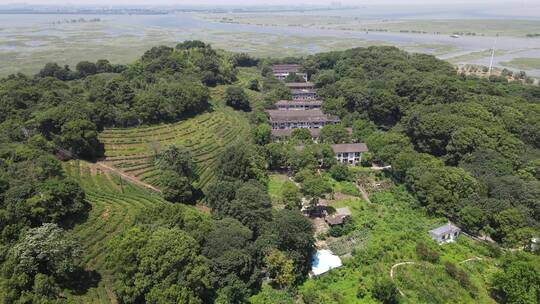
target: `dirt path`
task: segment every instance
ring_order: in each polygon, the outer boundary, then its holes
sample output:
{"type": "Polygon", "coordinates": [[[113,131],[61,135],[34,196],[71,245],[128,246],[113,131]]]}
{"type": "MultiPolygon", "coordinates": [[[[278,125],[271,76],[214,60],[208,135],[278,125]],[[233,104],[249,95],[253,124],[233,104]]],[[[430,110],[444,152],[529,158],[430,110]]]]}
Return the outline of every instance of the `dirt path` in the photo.
{"type": "MultiPolygon", "coordinates": [[[[418,262],[414,262],[411,261],[407,262],[400,262],[393,265],[390,270],[390,277],[393,282],[394,280],[394,272],[397,267],[405,265],[419,265],[422,263],[418,262]]],[[[473,261],[479,261],[484,259],[476,256],[462,261],[457,264],[460,264],[465,263],[473,261]]],[[[400,295],[404,296],[404,294],[398,286],[396,284],[396,287],[400,295]]]]}
{"type": "Polygon", "coordinates": [[[375,171],[379,171],[388,170],[392,168],[390,165],[386,166],[378,166],[374,165],[370,168],[375,171]]]}
{"type": "MultiPolygon", "coordinates": [[[[401,262],[393,265],[390,270],[390,276],[393,282],[394,278],[394,272],[395,268],[396,268],[403,265],[410,265],[419,264],[416,262],[401,262]]],[[[404,296],[404,294],[398,286],[396,284],[396,287],[401,296],[404,296]]]]}
{"type": "Polygon", "coordinates": [[[135,177],[129,175],[123,172],[123,171],[108,165],[102,162],[96,162],[95,165],[107,171],[114,172],[114,173],[131,182],[138,185],[154,191],[157,192],[161,192],[158,188],[142,181],[135,177]]]}
{"type": "Polygon", "coordinates": [[[472,261],[479,261],[483,260],[482,258],[478,257],[472,257],[474,258],[470,258],[460,262],[458,264],[466,263],[472,261]]]}
{"type": "Polygon", "coordinates": [[[366,190],[358,183],[354,183],[359,191],[361,192],[362,196],[362,197],[368,204],[372,204],[372,203],[369,198],[369,196],[366,190]]]}

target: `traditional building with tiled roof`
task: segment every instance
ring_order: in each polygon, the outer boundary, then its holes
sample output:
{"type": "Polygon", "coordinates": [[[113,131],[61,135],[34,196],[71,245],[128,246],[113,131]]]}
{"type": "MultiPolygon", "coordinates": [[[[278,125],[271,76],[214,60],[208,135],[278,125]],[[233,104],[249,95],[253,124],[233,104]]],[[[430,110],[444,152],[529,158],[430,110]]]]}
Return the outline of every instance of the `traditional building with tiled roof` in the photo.
{"type": "MultiPolygon", "coordinates": [[[[369,151],[368,146],[364,143],[354,143],[352,144],[335,144],[331,145],[336,157],[337,161],[345,164],[357,166],[357,165],[361,164],[363,154],[369,151]]],[[[301,151],[304,147],[304,145],[298,145],[294,148],[301,151]]]]}
{"type": "Polygon", "coordinates": [[[281,100],[277,102],[276,101],[276,106],[278,109],[287,110],[300,110],[319,109],[321,108],[322,102],[321,100],[281,100]]]}
{"type": "Polygon", "coordinates": [[[294,100],[313,100],[317,99],[316,89],[291,89],[291,93],[293,101],[294,100]]]}
{"type": "Polygon", "coordinates": [[[286,79],[289,75],[293,73],[297,75],[302,77],[303,79],[307,81],[308,80],[307,75],[307,73],[303,72],[302,66],[298,64],[276,64],[272,66],[273,74],[277,79],[282,80],[286,79]]]}
{"type": "Polygon", "coordinates": [[[340,122],[340,120],[337,116],[323,113],[320,109],[314,109],[312,110],[266,110],[270,117],[269,121],[273,129],[309,128],[321,128],[326,125],[331,124],[336,124],[340,122]]]}
{"type": "Polygon", "coordinates": [[[296,82],[292,83],[285,83],[286,86],[290,89],[299,89],[297,90],[306,89],[315,89],[315,84],[312,82],[296,82]]]}

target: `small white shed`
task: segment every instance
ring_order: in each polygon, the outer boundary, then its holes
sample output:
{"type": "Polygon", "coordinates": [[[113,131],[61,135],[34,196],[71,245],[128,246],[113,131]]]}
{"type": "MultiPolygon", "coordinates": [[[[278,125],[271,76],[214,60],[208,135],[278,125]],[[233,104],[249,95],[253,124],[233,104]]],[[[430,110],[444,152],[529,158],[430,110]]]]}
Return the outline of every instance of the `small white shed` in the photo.
{"type": "Polygon", "coordinates": [[[448,243],[450,242],[454,242],[460,234],[461,230],[460,228],[456,226],[451,223],[447,223],[447,224],[431,230],[430,229],[429,234],[433,240],[437,241],[440,244],[448,243]]]}

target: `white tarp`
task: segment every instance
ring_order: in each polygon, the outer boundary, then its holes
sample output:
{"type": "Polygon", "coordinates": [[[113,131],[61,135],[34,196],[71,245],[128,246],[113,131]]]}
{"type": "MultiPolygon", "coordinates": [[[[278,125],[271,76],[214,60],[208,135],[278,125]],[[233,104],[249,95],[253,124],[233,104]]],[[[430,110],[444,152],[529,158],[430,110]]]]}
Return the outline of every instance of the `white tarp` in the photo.
{"type": "Polygon", "coordinates": [[[325,250],[319,250],[313,255],[312,262],[312,271],[315,276],[319,275],[328,271],[331,269],[336,268],[342,266],[342,263],[340,258],[332,253],[332,251],[324,249],[325,250]]]}

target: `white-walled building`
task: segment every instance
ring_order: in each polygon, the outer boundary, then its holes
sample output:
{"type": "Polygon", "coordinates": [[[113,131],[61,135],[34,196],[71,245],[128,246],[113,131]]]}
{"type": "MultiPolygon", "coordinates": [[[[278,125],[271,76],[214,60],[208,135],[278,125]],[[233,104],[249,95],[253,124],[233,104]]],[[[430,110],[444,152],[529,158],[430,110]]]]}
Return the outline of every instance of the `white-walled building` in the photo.
{"type": "Polygon", "coordinates": [[[301,110],[320,109],[322,104],[322,100],[281,100],[277,102],[276,103],[276,107],[281,110],[301,110]]]}
{"type": "Polygon", "coordinates": [[[360,164],[362,160],[363,153],[370,151],[365,143],[354,143],[352,144],[337,144],[331,145],[334,152],[336,156],[337,161],[342,163],[356,166],[360,164]]]}
{"type": "Polygon", "coordinates": [[[430,229],[429,234],[433,240],[437,241],[440,244],[448,243],[450,242],[454,242],[460,234],[461,230],[460,228],[456,226],[451,223],[447,223],[447,224],[431,230],[430,229]]]}
{"type": "Polygon", "coordinates": [[[289,75],[293,73],[300,76],[307,82],[308,78],[307,73],[303,72],[302,67],[301,65],[297,64],[275,64],[277,65],[273,65],[272,70],[273,70],[273,74],[277,79],[281,80],[285,80],[289,75]]]}
{"type": "Polygon", "coordinates": [[[285,83],[286,87],[292,90],[294,89],[298,90],[307,89],[315,89],[315,84],[312,82],[297,82],[293,83],[285,83]]]}
{"type": "Polygon", "coordinates": [[[294,100],[316,100],[317,98],[316,90],[314,89],[291,89],[291,93],[293,101],[294,100]]]}
{"type": "Polygon", "coordinates": [[[306,128],[321,128],[326,125],[331,124],[336,124],[340,122],[340,120],[337,116],[323,113],[320,109],[314,109],[310,110],[266,110],[270,117],[269,122],[273,129],[283,129],[306,128]]]}
{"type": "MultiPolygon", "coordinates": [[[[334,153],[337,161],[346,164],[356,166],[361,164],[362,158],[363,153],[369,152],[367,145],[364,143],[354,143],[352,144],[336,144],[330,145],[334,153]]],[[[299,145],[294,147],[300,151],[306,147],[303,145],[299,145]]]]}
{"type": "MultiPolygon", "coordinates": [[[[291,137],[294,129],[272,129],[272,137],[277,140],[280,140],[284,138],[291,137]]],[[[310,134],[312,139],[315,143],[318,142],[322,128],[309,128],[310,134]]],[[[352,135],[352,128],[346,128],[347,132],[351,135],[352,135]]]]}

